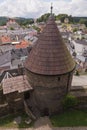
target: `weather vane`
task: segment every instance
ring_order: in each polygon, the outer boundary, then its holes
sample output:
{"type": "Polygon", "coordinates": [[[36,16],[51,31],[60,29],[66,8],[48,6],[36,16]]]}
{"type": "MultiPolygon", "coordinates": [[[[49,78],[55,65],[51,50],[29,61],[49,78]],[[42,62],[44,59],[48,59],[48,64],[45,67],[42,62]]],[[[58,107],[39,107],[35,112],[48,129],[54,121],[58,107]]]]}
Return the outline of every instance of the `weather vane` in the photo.
{"type": "Polygon", "coordinates": [[[51,16],[52,14],[53,8],[52,4],[53,5],[51,2],[51,16]]]}

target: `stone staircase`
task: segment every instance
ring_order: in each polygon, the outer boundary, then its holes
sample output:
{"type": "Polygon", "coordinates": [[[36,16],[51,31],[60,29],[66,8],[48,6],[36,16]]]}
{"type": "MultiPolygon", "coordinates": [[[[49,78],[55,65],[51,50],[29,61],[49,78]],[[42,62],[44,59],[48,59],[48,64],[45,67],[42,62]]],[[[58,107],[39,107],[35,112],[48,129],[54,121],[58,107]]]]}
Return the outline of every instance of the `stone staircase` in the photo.
{"type": "Polygon", "coordinates": [[[32,120],[36,120],[36,117],[35,116],[29,108],[26,101],[24,99],[24,105],[26,113],[32,120]]]}
{"type": "Polygon", "coordinates": [[[31,104],[33,103],[29,101],[31,100],[27,100],[25,101],[24,102],[25,110],[28,115],[33,119],[35,120],[35,119],[40,117],[41,115],[39,109],[37,108],[38,107],[33,104],[31,104]],[[30,107],[31,106],[33,107],[30,107]]]}

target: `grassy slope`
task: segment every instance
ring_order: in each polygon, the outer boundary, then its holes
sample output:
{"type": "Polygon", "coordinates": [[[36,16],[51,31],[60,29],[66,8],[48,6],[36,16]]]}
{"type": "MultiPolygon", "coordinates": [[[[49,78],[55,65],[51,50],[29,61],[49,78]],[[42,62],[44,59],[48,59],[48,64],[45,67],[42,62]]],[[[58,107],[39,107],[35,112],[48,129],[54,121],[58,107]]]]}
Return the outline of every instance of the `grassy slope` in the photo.
{"type": "Polygon", "coordinates": [[[75,110],[71,111],[68,111],[58,115],[54,116],[51,117],[51,121],[53,125],[53,126],[57,127],[57,126],[61,127],[68,126],[87,126],[87,110],[83,111],[80,111],[75,110]]]}
{"type": "Polygon", "coordinates": [[[10,115],[0,119],[0,127],[5,128],[28,128],[33,126],[33,123],[32,123],[28,125],[25,123],[25,119],[27,119],[28,118],[26,114],[24,113],[20,114],[14,115],[10,115]],[[15,117],[19,117],[17,116],[21,116],[22,120],[20,124],[14,124],[13,122],[15,117]]]}

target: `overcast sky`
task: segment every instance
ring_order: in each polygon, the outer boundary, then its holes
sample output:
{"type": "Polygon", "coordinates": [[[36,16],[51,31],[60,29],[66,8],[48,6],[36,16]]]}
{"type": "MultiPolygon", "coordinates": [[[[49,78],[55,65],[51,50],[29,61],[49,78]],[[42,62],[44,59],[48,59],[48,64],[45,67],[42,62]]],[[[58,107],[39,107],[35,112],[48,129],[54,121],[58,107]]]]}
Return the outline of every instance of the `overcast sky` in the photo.
{"type": "Polygon", "coordinates": [[[50,7],[52,1],[53,4],[53,12],[56,14],[62,13],[66,13],[70,15],[77,16],[87,16],[87,0],[0,0],[0,16],[18,17],[21,17],[36,18],[45,13],[51,12],[50,11],[50,7]]]}

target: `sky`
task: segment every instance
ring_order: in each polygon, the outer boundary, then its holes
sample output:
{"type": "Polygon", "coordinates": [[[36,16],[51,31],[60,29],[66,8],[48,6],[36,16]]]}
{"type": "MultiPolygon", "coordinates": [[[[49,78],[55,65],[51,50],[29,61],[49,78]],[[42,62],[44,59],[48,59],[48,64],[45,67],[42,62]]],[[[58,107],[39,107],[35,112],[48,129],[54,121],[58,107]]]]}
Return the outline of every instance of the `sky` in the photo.
{"type": "Polygon", "coordinates": [[[35,18],[39,17],[43,14],[45,13],[49,13],[50,12],[50,8],[52,2],[53,4],[53,13],[55,13],[57,15],[61,13],[65,13],[69,15],[76,16],[87,16],[87,0],[0,0],[0,16],[17,17],[22,17],[35,18]]]}

